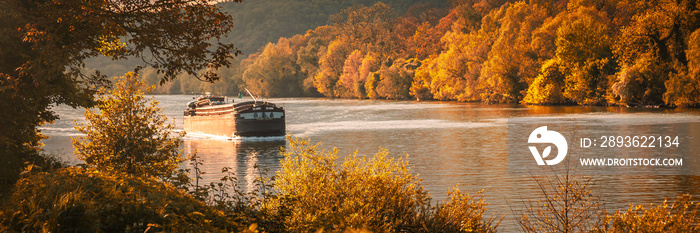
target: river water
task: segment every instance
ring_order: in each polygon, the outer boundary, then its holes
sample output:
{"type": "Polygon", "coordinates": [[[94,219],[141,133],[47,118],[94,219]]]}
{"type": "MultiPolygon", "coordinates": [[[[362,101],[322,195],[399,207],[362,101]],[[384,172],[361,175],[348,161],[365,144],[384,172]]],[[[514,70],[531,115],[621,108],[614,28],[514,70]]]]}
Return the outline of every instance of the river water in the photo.
{"type": "MultiPolygon", "coordinates": [[[[531,176],[509,174],[508,155],[508,121],[512,118],[530,117],[623,118],[620,124],[626,124],[637,119],[658,119],[677,118],[690,119],[681,126],[687,129],[681,136],[700,139],[700,110],[651,109],[610,107],[489,105],[472,103],[358,100],[328,99],[286,98],[268,100],[286,108],[287,133],[297,137],[308,137],[313,143],[321,141],[324,148],[338,147],[340,156],[357,152],[361,155],[373,155],[381,148],[387,148],[393,157],[407,157],[413,173],[418,174],[424,186],[435,200],[442,200],[450,188],[457,186],[463,191],[474,193],[482,189],[488,206],[488,214],[507,216],[500,225],[502,230],[509,231],[517,229],[513,209],[524,199],[540,199],[539,189],[531,176]]],[[[256,165],[272,174],[279,168],[279,148],[286,146],[285,137],[228,139],[201,135],[186,135],[183,149],[187,153],[196,152],[203,159],[204,183],[216,181],[222,176],[220,172],[222,167],[231,167],[243,187],[251,188],[254,180],[259,174],[256,165]]],[[[700,197],[700,176],[678,175],[660,175],[651,172],[634,175],[592,176],[595,181],[594,190],[601,194],[606,208],[610,210],[626,209],[630,203],[639,204],[659,203],[685,193],[700,197]]],[[[83,110],[62,106],[53,108],[62,118],[53,124],[42,127],[42,132],[52,137],[44,141],[46,151],[57,155],[72,164],[81,163],[73,155],[70,138],[81,134],[73,128],[75,122],[83,122],[83,110]]],[[[182,131],[182,111],[186,103],[193,98],[189,95],[154,96],[167,116],[173,118],[178,129],[182,131]]],[[[686,145],[693,151],[697,152],[700,145],[686,145]]],[[[691,159],[700,159],[695,152],[691,159]]]]}

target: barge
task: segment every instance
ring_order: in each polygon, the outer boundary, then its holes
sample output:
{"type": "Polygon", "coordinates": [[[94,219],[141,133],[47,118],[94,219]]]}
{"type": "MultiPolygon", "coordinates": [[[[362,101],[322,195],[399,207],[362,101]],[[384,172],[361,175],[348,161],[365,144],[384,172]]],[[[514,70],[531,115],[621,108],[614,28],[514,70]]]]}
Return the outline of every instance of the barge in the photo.
{"type": "Polygon", "coordinates": [[[199,133],[219,136],[236,137],[284,136],[286,132],[285,119],[285,112],[283,108],[279,107],[272,103],[264,101],[247,101],[239,103],[227,103],[225,97],[221,96],[215,96],[208,93],[188,103],[187,108],[184,112],[184,128],[187,133],[199,133]]]}

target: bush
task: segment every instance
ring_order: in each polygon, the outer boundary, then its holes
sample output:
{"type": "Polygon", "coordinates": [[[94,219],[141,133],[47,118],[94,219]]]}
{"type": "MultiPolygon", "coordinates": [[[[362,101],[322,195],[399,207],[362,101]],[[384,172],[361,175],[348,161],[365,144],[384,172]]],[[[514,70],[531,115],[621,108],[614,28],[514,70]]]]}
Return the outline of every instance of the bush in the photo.
{"type": "MultiPolygon", "coordinates": [[[[66,167],[67,163],[59,158],[56,154],[36,153],[29,153],[24,155],[21,160],[11,161],[0,169],[0,205],[8,199],[7,197],[11,194],[13,190],[12,188],[16,182],[20,177],[20,172],[31,171],[50,171],[61,168],[66,167]],[[11,162],[18,162],[15,164],[11,164],[11,162]]],[[[13,155],[9,155],[7,160],[13,160],[13,155]]]]}
{"type": "Polygon", "coordinates": [[[153,176],[163,178],[169,178],[184,160],[179,149],[182,134],[173,137],[174,124],[166,124],[169,120],[157,106],[157,102],[144,96],[144,89],[153,89],[145,86],[135,73],[130,72],[122,77],[117,78],[117,82],[111,91],[100,89],[97,98],[97,107],[99,112],[88,109],[85,113],[87,124],[79,124],[75,127],[85,135],[72,139],[76,155],[79,159],[84,160],[89,167],[93,167],[103,171],[117,171],[144,176],[153,176]]]}
{"type": "Polygon", "coordinates": [[[439,204],[431,210],[424,221],[425,226],[424,230],[428,232],[495,232],[496,229],[503,217],[497,219],[492,217],[484,220],[483,216],[488,204],[484,202],[481,191],[474,195],[464,194],[456,187],[449,192],[445,202],[439,204]]]}
{"type": "Polygon", "coordinates": [[[590,232],[602,226],[602,220],[605,216],[604,206],[599,195],[595,195],[590,188],[593,184],[592,178],[579,175],[574,175],[572,171],[568,169],[562,174],[554,174],[550,176],[533,177],[537,184],[542,195],[542,200],[523,200],[523,205],[520,214],[521,218],[516,221],[524,232],[590,232]]]}
{"type": "Polygon", "coordinates": [[[610,224],[599,230],[602,232],[700,232],[700,216],[698,213],[700,203],[691,202],[691,196],[686,194],[678,197],[670,206],[665,200],[662,205],[656,205],[650,204],[648,208],[644,208],[642,205],[632,206],[625,212],[618,211],[613,215],[606,218],[606,222],[610,220],[610,224]]]}
{"type": "Polygon", "coordinates": [[[159,231],[174,232],[220,232],[239,231],[244,229],[242,222],[245,218],[224,213],[209,206],[169,184],[153,178],[138,177],[128,174],[111,173],[77,168],[65,168],[49,173],[32,173],[18,181],[10,202],[3,213],[0,213],[0,220],[6,229],[0,228],[4,231],[29,232],[153,232],[159,231]]]}
{"type": "Polygon", "coordinates": [[[555,174],[549,177],[534,177],[544,198],[536,201],[530,200],[523,201],[524,207],[520,214],[519,225],[524,232],[660,232],[700,232],[700,216],[698,212],[700,203],[694,203],[688,194],[680,196],[670,205],[665,200],[661,206],[650,204],[646,210],[642,205],[634,206],[630,203],[630,208],[625,212],[618,211],[611,216],[603,207],[602,197],[593,194],[591,187],[593,183],[592,179],[577,175],[573,175],[571,170],[567,169],[564,174],[555,174]]]}
{"type": "Polygon", "coordinates": [[[289,149],[282,152],[285,157],[274,183],[277,198],[271,199],[267,204],[274,213],[282,216],[285,231],[304,232],[326,229],[338,231],[345,229],[365,229],[376,232],[434,232],[438,231],[447,232],[472,231],[481,232],[494,231],[497,224],[493,224],[493,219],[483,220],[484,204],[480,196],[463,195],[456,188],[445,203],[433,207],[430,197],[420,184],[420,179],[411,173],[406,160],[391,158],[386,150],[381,150],[372,157],[359,157],[355,154],[345,157],[341,165],[336,163],[339,158],[335,149],[329,152],[323,150],[319,151],[319,144],[313,145],[307,140],[287,138],[290,142],[289,149]]]}

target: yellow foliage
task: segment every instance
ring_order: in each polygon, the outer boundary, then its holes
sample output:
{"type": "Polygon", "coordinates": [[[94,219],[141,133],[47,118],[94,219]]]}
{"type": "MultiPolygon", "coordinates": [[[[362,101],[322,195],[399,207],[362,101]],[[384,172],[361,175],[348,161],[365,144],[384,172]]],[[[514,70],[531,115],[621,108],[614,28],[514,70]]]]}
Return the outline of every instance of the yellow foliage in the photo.
{"type": "Polygon", "coordinates": [[[606,221],[611,224],[599,230],[601,232],[693,232],[700,232],[700,213],[698,213],[700,203],[693,202],[691,196],[686,194],[678,197],[673,203],[669,203],[665,200],[662,204],[658,205],[650,204],[647,209],[641,205],[630,205],[630,208],[625,212],[617,211],[614,215],[606,217],[606,221]]]}
{"type": "Polygon", "coordinates": [[[690,35],[688,39],[689,48],[686,52],[688,63],[687,69],[681,69],[681,71],[675,74],[671,74],[669,78],[665,83],[665,86],[667,90],[663,97],[666,104],[674,106],[683,107],[697,106],[700,105],[700,29],[698,29],[690,35]]]}
{"type": "Polygon", "coordinates": [[[384,232],[389,231],[412,221],[412,216],[416,216],[420,207],[429,201],[427,194],[420,185],[416,177],[410,173],[405,160],[389,158],[387,150],[382,150],[372,157],[359,157],[355,154],[346,157],[341,165],[335,164],[338,159],[337,150],[327,152],[319,150],[319,146],[300,139],[290,139],[290,148],[282,152],[285,157],[275,181],[275,188],[281,198],[279,204],[290,209],[290,215],[285,221],[289,231],[294,231],[324,228],[328,229],[363,228],[384,232]]]}
{"type": "Polygon", "coordinates": [[[351,53],[350,49],[350,38],[344,36],[332,41],[328,46],[327,50],[321,58],[319,64],[319,70],[315,77],[314,84],[318,91],[320,93],[327,97],[338,97],[339,95],[337,83],[342,73],[342,69],[346,58],[351,53]]]}
{"type": "Polygon", "coordinates": [[[539,63],[528,54],[532,53],[530,45],[533,31],[542,25],[547,16],[545,10],[537,5],[530,5],[523,2],[517,2],[513,4],[505,4],[497,11],[492,12],[500,27],[490,28],[483,26],[480,32],[493,30],[499,35],[493,38],[494,42],[491,46],[488,58],[482,65],[479,87],[485,91],[481,95],[482,101],[491,102],[516,102],[521,99],[524,92],[537,74],[539,63]]]}
{"type": "Polygon", "coordinates": [[[124,172],[137,175],[152,176],[163,178],[169,177],[184,160],[181,154],[180,148],[182,134],[172,137],[171,132],[175,127],[157,106],[157,102],[144,96],[145,86],[136,74],[129,72],[125,76],[117,78],[117,82],[112,90],[100,89],[97,98],[97,112],[87,108],[85,115],[87,123],[75,126],[80,132],[86,134],[72,139],[76,157],[86,162],[87,167],[93,167],[99,170],[124,172]]]}
{"type": "Polygon", "coordinates": [[[363,90],[364,95],[360,98],[376,98],[377,94],[376,93],[376,87],[377,83],[374,79],[374,72],[378,71],[380,67],[379,61],[376,57],[371,54],[365,55],[359,68],[359,72],[358,77],[360,81],[358,84],[363,83],[363,85],[357,87],[358,91],[359,89],[363,90]]]}
{"type": "Polygon", "coordinates": [[[609,27],[610,21],[604,13],[593,7],[585,7],[581,6],[567,15],[557,33],[556,46],[557,44],[556,57],[560,61],[561,70],[565,76],[565,84],[564,97],[579,104],[589,105],[594,104],[602,104],[606,102],[605,96],[608,92],[609,86],[608,78],[614,74],[614,61],[612,51],[612,41],[609,35],[609,27]]]}
{"type": "Polygon", "coordinates": [[[73,167],[61,169],[50,173],[33,172],[18,182],[7,208],[12,212],[0,213],[0,229],[6,228],[12,232],[193,232],[228,232],[228,230],[242,230],[244,225],[238,222],[244,216],[221,212],[175,187],[152,177],[141,177],[123,173],[101,172],[73,167]]]}
{"type": "Polygon", "coordinates": [[[526,95],[522,102],[528,104],[557,104],[564,103],[565,100],[562,94],[564,86],[563,87],[564,75],[560,72],[558,62],[554,59],[546,61],[542,68],[541,72],[529,87],[526,95]]]}
{"type": "Polygon", "coordinates": [[[354,50],[348,57],[344,62],[343,71],[338,82],[338,86],[342,86],[341,96],[347,98],[361,98],[365,97],[364,88],[364,82],[366,77],[362,77],[360,71],[363,61],[363,56],[362,52],[358,50],[354,50]]]}
{"type": "Polygon", "coordinates": [[[492,232],[498,224],[494,219],[482,219],[486,204],[480,195],[464,195],[456,189],[449,193],[446,202],[433,207],[430,197],[420,184],[420,179],[411,173],[407,161],[402,158],[392,158],[387,151],[382,149],[374,156],[358,156],[356,153],[343,158],[340,164],[336,149],[329,151],[319,149],[319,144],[313,145],[310,141],[288,137],[290,147],[282,152],[285,157],[277,174],[274,185],[277,197],[266,204],[284,217],[285,231],[298,232],[327,231],[336,232],[358,232],[352,229],[364,229],[360,232],[492,232]]]}
{"type": "MultiPolygon", "coordinates": [[[[414,96],[418,100],[428,100],[433,98],[432,94],[430,93],[431,77],[429,72],[426,67],[429,67],[426,65],[420,65],[415,72],[413,80],[411,84],[410,91],[410,95],[414,96]]],[[[431,57],[426,59],[421,62],[422,64],[431,63],[434,58],[435,57],[431,57]]]]}
{"type": "Polygon", "coordinates": [[[126,43],[122,43],[120,39],[115,35],[101,35],[99,41],[100,46],[97,49],[99,53],[107,57],[113,57],[115,58],[127,52],[126,43]]]}

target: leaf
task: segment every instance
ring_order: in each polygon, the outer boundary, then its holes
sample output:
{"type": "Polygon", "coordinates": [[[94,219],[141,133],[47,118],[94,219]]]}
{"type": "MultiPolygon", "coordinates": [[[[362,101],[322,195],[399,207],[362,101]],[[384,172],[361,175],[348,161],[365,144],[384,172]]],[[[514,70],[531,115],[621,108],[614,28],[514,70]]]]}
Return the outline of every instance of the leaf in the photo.
{"type": "Polygon", "coordinates": [[[543,151],[541,157],[542,155],[542,159],[543,158],[549,157],[548,156],[551,152],[551,146],[546,147],[543,151]]]}

